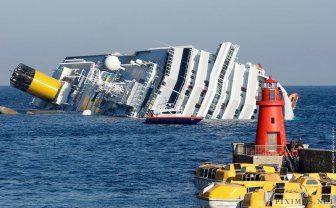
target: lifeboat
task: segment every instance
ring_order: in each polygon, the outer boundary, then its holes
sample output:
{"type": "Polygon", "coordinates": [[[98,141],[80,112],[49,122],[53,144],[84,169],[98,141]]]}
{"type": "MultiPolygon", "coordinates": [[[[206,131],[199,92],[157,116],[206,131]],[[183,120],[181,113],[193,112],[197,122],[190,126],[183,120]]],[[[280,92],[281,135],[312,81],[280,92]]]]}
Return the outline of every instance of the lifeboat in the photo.
{"type": "Polygon", "coordinates": [[[277,183],[272,191],[260,190],[253,192],[247,193],[244,198],[242,202],[242,208],[265,208],[272,207],[283,208],[287,207],[292,208],[305,208],[306,203],[308,202],[307,197],[305,197],[305,192],[301,188],[299,183],[277,183]]]}
{"type": "Polygon", "coordinates": [[[282,182],[286,183],[289,181],[282,181],[279,175],[275,173],[252,173],[246,172],[248,173],[242,173],[237,175],[237,177],[233,178],[235,179],[229,182],[232,184],[238,184],[243,186],[246,187],[248,193],[251,192],[261,189],[268,191],[271,191],[274,187],[276,183],[282,182]]]}
{"type": "Polygon", "coordinates": [[[335,185],[325,185],[327,186],[322,186],[318,187],[316,192],[308,197],[308,203],[307,208],[313,208],[317,207],[322,208],[331,208],[336,207],[336,194],[335,196],[336,190],[335,185]]]}
{"type": "Polygon", "coordinates": [[[236,184],[224,183],[212,183],[201,191],[197,196],[200,207],[203,208],[211,207],[216,208],[222,207],[231,208],[235,208],[240,207],[239,203],[240,204],[244,197],[247,192],[246,188],[244,186],[236,184]]]}
{"type": "Polygon", "coordinates": [[[226,165],[208,163],[204,163],[195,170],[195,186],[200,190],[197,197],[200,207],[242,207],[249,208],[284,207],[301,208],[305,207],[312,208],[329,208],[336,207],[336,174],[330,173],[311,173],[303,174],[286,172],[285,177],[284,176],[283,170],[277,170],[271,166],[263,166],[255,164],[239,163],[234,163],[226,165]]]}
{"type": "MultiPolygon", "coordinates": [[[[263,166],[255,164],[241,163],[242,164],[234,163],[228,165],[224,165],[208,163],[204,163],[197,168],[195,172],[194,183],[195,187],[200,190],[204,188],[213,182],[229,182],[232,180],[236,180],[236,177],[240,177],[242,174],[249,173],[256,173],[254,175],[259,177],[260,173],[275,173],[275,168],[271,166],[263,166]]],[[[251,174],[248,176],[252,176],[251,174]]],[[[244,176],[247,177],[247,175],[244,176]]]]}
{"type": "Polygon", "coordinates": [[[234,179],[229,182],[220,183],[216,182],[212,183],[199,192],[197,196],[199,203],[201,207],[241,207],[241,203],[246,194],[260,190],[268,191],[272,191],[274,187],[277,182],[281,182],[281,179],[279,175],[275,173],[251,173],[239,173],[234,179]]]}
{"type": "Polygon", "coordinates": [[[147,116],[145,122],[147,124],[189,124],[194,125],[198,123],[202,120],[203,120],[203,117],[195,116],[187,116],[182,114],[182,111],[180,111],[169,109],[165,109],[167,110],[162,110],[159,115],[154,115],[153,112],[150,111],[147,116]]]}
{"type": "Polygon", "coordinates": [[[335,182],[333,178],[335,174],[329,173],[309,173],[305,175],[297,178],[296,179],[292,181],[298,183],[303,187],[307,196],[308,194],[308,203],[306,207],[309,208],[313,208],[317,207],[322,208],[329,208],[336,207],[336,186],[335,182]]]}

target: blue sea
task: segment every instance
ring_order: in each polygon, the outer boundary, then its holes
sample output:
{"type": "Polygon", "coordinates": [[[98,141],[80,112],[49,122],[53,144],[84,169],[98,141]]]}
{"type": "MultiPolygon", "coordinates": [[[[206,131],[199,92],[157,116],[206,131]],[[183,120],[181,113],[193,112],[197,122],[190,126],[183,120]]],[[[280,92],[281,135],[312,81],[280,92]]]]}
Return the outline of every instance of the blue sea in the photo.
{"type": "MultiPolygon", "coordinates": [[[[208,120],[194,126],[162,125],[143,125],[143,119],[117,118],[102,116],[93,116],[85,117],[78,113],[67,112],[63,113],[6,115],[0,115],[0,207],[88,207],[92,208],[109,207],[197,207],[196,190],[193,185],[193,172],[200,163],[208,161],[223,163],[229,163],[232,158],[232,142],[254,142],[257,121],[244,121],[208,120]]],[[[295,110],[296,119],[292,121],[286,121],[287,139],[302,137],[304,142],[315,148],[332,148],[333,130],[336,123],[336,86],[330,87],[286,87],[288,93],[295,92],[300,93],[300,99],[295,110]]],[[[22,112],[30,108],[31,96],[10,87],[0,87],[0,105],[10,107],[22,112]]]]}

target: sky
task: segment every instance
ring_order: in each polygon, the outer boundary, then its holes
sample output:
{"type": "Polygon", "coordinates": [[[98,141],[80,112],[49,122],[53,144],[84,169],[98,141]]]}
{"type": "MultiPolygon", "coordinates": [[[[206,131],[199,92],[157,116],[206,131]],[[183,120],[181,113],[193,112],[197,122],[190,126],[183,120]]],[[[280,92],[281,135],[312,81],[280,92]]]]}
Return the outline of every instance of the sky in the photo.
{"type": "Polygon", "coordinates": [[[283,0],[279,1],[263,0],[168,0],[59,0],[55,1],[37,0],[1,0],[0,7],[0,85],[8,85],[12,70],[21,62],[48,74],[52,72],[58,63],[68,56],[101,54],[116,52],[131,54],[135,51],[168,45],[192,45],[198,48],[214,53],[221,42],[230,42],[240,45],[240,50],[238,54],[238,62],[243,63],[249,62],[262,64],[266,71],[284,85],[336,85],[336,68],[333,62],[336,58],[336,28],[335,24],[336,16],[336,1],[328,0],[311,1],[303,0],[283,0]]]}

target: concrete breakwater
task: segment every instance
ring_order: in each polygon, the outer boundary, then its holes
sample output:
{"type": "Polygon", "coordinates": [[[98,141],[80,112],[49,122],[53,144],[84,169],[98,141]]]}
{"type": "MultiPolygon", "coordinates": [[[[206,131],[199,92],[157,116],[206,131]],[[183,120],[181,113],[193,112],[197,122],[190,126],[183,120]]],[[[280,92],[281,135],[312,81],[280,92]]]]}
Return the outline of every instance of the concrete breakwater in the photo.
{"type": "MultiPolygon", "coordinates": [[[[304,148],[297,149],[298,153],[296,170],[301,173],[307,173],[318,172],[316,173],[336,172],[336,161],[335,157],[336,155],[336,151],[325,149],[318,149],[308,148],[309,145],[304,145],[304,148]]],[[[274,165],[279,168],[283,166],[286,160],[284,156],[276,155],[260,155],[256,154],[254,144],[233,143],[233,163],[251,163],[269,165],[274,165]]],[[[294,165],[294,161],[292,161],[292,165],[294,165]]]]}
{"type": "Polygon", "coordinates": [[[336,151],[321,149],[313,149],[307,148],[309,149],[300,149],[298,150],[299,158],[299,172],[307,173],[314,172],[334,172],[336,171],[335,160],[336,151]]]}

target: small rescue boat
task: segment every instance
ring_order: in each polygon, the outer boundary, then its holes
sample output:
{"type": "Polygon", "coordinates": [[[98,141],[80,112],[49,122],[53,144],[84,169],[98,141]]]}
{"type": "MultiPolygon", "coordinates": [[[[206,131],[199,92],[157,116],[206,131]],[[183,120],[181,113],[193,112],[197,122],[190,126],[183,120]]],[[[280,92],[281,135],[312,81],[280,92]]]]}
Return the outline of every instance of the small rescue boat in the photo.
{"type": "Polygon", "coordinates": [[[147,124],[187,124],[194,125],[198,123],[202,120],[203,120],[203,117],[195,116],[189,116],[183,115],[181,111],[166,109],[168,110],[165,110],[161,111],[161,113],[157,115],[154,115],[153,112],[150,111],[147,116],[145,122],[147,124]]]}

